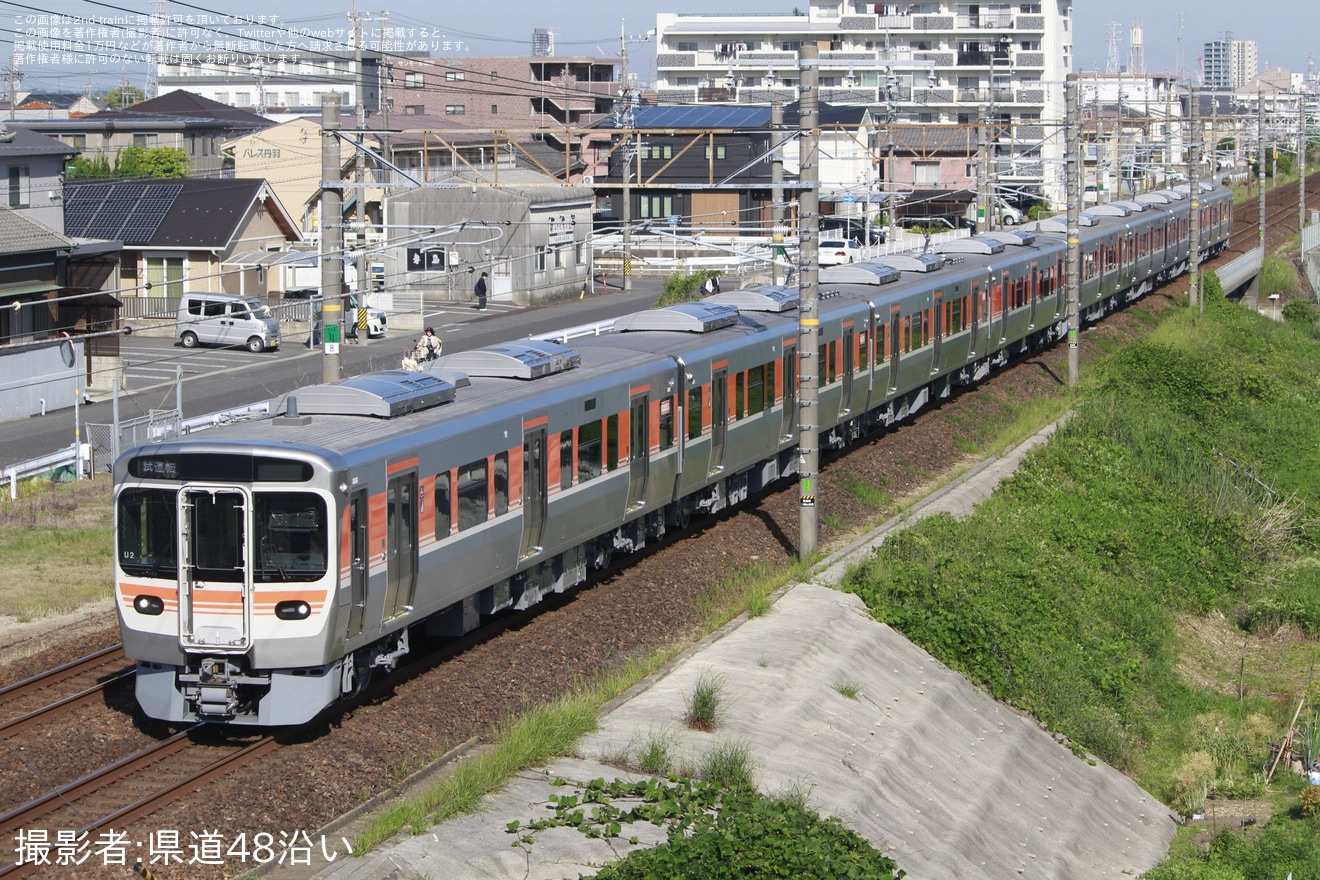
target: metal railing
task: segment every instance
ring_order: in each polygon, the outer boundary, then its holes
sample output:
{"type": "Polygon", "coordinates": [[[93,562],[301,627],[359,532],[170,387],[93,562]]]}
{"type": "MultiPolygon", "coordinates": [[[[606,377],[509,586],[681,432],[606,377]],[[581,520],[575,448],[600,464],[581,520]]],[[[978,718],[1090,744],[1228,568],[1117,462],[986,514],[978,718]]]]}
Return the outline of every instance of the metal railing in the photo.
{"type": "Polygon", "coordinates": [[[259,416],[269,414],[272,401],[267,401],[181,420],[177,410],[153,410],[146,416],[119,423],[117,432],[114,424],[86,424],[86,435],[89,442],[81,443],[81,451],[72,446],[44,456],[5,466],[0,472],[0,476],[9,486],[10,500],[16,500],[19,481],[49,475],[55,481],[67,475],[69,479],[83,478],[95,472],[94,461],[99,454],[113,455],[116,450],[171,439],[194,432],[259,416]],[[119,442],[115,444],[116,432],[119,442]]]}

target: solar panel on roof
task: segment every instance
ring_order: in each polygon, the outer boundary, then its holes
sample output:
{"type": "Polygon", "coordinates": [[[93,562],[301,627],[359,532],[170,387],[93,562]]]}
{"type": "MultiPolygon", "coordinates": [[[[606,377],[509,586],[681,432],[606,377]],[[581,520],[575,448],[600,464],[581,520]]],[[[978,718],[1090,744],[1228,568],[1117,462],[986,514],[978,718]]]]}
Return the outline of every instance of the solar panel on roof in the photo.
{"type": "Polygon", "coordinates": [[[70,188],[66,204],[65,222],[68,234],[83,237],[120,240],[137,244],[149,242],[184,188],[183,184],[154,184],[116,183],[104,185],[83,185],[70,188]]]}

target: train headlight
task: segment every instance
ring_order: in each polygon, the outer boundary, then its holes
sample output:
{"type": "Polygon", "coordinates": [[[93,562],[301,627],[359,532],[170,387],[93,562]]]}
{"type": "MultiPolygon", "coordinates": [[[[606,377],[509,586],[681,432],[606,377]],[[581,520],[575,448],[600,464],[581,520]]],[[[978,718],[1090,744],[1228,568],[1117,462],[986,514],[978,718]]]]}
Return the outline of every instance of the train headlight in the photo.
{"type": "Polygon", "coordinates": [[[163,601],[160,597],[152,595],[138,595],[133,601],[134,609],[139,613],[147,615],[159,615],[163,613],[164,607],[163,601]]]}
{"type": "Polygon", "coordinates": [[[307,602],[300,600],[291,600],[278,603],[275,608],[275,615],[282,620],[300,620],[307,619],[310,615],[311,608],[307,602]]]}

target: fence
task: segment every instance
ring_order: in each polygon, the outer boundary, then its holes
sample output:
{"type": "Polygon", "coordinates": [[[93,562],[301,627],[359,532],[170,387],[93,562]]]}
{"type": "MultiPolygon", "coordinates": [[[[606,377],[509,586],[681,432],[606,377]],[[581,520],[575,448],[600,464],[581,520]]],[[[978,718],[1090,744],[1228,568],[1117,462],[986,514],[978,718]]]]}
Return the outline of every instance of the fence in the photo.
{"type": "Polygon", "coordinates": [[[9,484],[10,498],[16,500],[18,481],[49,474],[55,479],[83,477],[95,472],[94,461],[101,456],[112,458],[120,450],[162,441],[214,427],[270,413],[271,400],[210,414],[182,420],[178,409],[152,410],[145,416],[113,424],[88,423],[85,427],[86,441],[79,450],[72,446],[48,455],[0,468],[0,478],[9,484]]]}

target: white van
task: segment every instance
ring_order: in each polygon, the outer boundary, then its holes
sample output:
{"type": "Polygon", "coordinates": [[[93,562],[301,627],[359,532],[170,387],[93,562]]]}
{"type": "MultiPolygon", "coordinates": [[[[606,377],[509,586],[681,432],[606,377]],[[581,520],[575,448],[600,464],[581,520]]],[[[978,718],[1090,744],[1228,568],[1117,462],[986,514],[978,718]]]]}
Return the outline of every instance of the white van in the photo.
{"type": "Polygon", "coordinates": [[[252,297],[222,293],[184,293],[180,299],[177,316],[179,339],[184,347],[192,348],[200,344],[231,346],[243,346],[253,352],[278,349],[280,344],[279,322],[271,314],[266,305],[252,297]]]}

